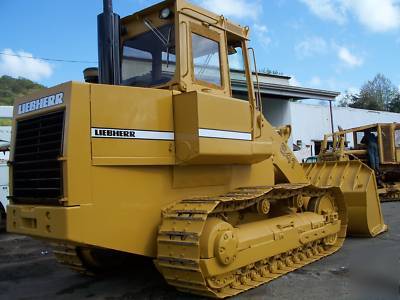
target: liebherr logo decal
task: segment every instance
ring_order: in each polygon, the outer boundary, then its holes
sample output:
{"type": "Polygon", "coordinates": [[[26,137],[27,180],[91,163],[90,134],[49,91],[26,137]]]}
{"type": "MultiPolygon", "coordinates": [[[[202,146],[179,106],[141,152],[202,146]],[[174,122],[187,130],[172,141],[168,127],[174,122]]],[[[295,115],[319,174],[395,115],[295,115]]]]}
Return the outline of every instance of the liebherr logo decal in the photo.
{"type": "MultiPolygon", "coordinates": [[[[96,138],[103,138],[126,139],[133,139],[156,140],[171,140],[171,141],[175,139],[174,132],[170,131],[157,131],[147,130],[125,129],[108,128],[104,128],[92,127],[91,130],[91,137],[96,138]]],[[[198,136],[202,138],[212,138],[219,139],[238,140],[251,141],[252,137],[251,133],[247,132],[242,132],[222,130],[200,128],[198,131],[198,136]]]]}
{"type": "Polygon", "coordinates": [[[45,108],[50,107],[57,105],[62,104],[64,99],[63,100],[64,94],[62,92],[48,96],[35,100],[29,101],[18,105],[18,109],[17,114],[19,115],[38,110],[45,108]]]}
{"type": "Polygon", "coordinates": [[[91,128],[91,136],[94,138],[105,138],[128,139],[135,139],[156,140],[174,140],[174,132],[164,131],[139,130],[127,129],[102,128],[101,128],[91,128]]]}

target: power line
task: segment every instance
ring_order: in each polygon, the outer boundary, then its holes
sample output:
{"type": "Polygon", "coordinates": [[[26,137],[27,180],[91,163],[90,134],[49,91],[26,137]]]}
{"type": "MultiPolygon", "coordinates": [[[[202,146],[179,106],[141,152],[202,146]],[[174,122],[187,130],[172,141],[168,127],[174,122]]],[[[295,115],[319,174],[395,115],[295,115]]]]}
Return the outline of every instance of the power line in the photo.
{"type": "Polygon", "coordinates": [[[32,59],[47,61],[61,62],[72,63],[99,63],[96,61],[88,61],[70,60],[62,59],[46,58],[38,57],[26,56],[17,54],[13,54],[1,52],[0,51],[0,55],[12,56],[16,57],[32,59]]]}

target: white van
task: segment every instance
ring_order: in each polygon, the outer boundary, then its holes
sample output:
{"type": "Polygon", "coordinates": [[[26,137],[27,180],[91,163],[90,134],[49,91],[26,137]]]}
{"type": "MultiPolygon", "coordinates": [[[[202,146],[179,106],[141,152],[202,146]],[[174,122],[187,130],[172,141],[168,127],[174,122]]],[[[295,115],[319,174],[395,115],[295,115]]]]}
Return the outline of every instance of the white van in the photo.
{"type": "MultiPolygon", "coordinates": [[[[9,157],[9,150],[11,134],[11,126],[0,126],[0,230],[4,228],[6,217],[6,209],[9,202],[7,197],[9,196],[9,168],[7,164],[9,157]]],[[[0,120],[5,119],[12,119],[13,106],[0,106],[0,120]]]]}
{"type": "Polygon", "coordinates": [[[0,227],[1,229],[4,225],[5,224],[1,224],[5,221],[6,213],[6,208],[8,203],[9,189],[8,182],[9,184],[9,169],[6,160],[0,160],[0,227]]]}
{"type": "Polygon", "coordinates": [[[7,163],[9,158],[9,156],[8,145],[0,145],[0,230],[5,229],[6,211],[7,206],[9,202],[8,198],[9,194],[9,168],[7,163]]]}

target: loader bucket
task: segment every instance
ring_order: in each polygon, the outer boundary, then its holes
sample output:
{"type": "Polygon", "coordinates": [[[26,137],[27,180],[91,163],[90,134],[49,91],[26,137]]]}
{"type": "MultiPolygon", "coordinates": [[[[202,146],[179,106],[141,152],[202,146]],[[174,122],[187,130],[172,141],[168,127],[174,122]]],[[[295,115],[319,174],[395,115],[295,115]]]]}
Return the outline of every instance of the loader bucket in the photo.
{"type": "Polygon", "coordinates": [[[311,184],[319,187],[330,186],[339,187],[342,191],[345,202],[347,206],[348,218],[348,234],[354,236],[368,236],[373,237],[387,230],[387,225],[384,223],[377,188],[376,179],[373,170],[363,163],[357,160],[351,161],[323,162],[312,164],[303,164],[303,168],[311,184]]]}

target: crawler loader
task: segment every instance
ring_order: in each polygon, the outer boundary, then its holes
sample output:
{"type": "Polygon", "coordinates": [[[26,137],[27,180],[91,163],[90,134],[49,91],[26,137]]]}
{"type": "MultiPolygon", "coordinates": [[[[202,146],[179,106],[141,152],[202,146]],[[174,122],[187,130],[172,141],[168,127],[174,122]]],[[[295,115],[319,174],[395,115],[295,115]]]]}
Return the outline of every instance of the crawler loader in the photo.
{"type": "Polygon", "coordinates": [[[324,136],[324,140],[322,144],[321,151],[318,157],[318,161],[336,161],[359,160],[366,164],[369,164],[368,158],[367,147],[363,142],[363,138],[366,132],[370,132],[377,137],[377,141],[379,153],[379,174],[376,175],[379,181],[379,187],[378,192],[381,202],[388,201],[400,201],[400,123],[378,123],[339,131],[324,136]],[[347,134],[353,141],[353,147],[347,147],[347,134]]]}
{"type": "Polygon", "coordinates": [[[165,1],[121,19],[113,12],[110,0],[104,0],[104,12],[98,16],[99,48],[99,69],[86,69],[87,83],[67,82],[18,100],[15,104],[11,156],[11,203],[8,207],[8,231],[32,236],[49,241],[59,262],[83,273],[96,273],[115,266],[127,253],[153,258],[157,268],[169,284],[185,292],[220,298],[232,296],[272,280],[333,253],[340,249],[347,234],[374,236],[386,230],[381,213],[373,173],[358,161],[325,163],[317,168],[311,167],[305,172],[287,145],[290,128],[273,128],[263,116],[261,99],[253,84],[251,61],[255,62],[253,50],[248,47],[249,28],[236,25],[223,17],[181,0],[165,1]],[[248,91],[246,99],[233,98],[230,69],[242,66],[244,80],[248,91]]]}

